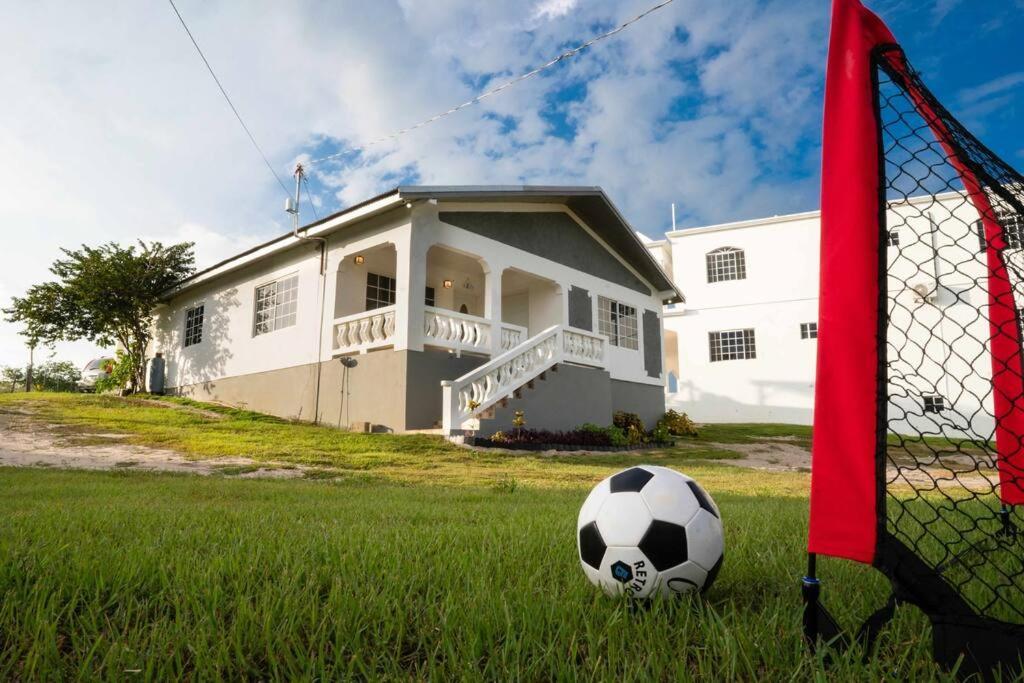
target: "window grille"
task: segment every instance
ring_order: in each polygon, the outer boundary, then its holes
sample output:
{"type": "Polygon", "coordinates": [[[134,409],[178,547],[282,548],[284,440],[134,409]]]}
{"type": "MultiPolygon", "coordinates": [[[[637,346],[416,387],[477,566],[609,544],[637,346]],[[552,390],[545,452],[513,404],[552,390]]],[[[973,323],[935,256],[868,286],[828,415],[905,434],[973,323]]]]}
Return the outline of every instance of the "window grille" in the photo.
{"type": "Polygon", "coordinates": [[[706,255],[707,267],[707,277],[709,283],[732,280],[746,279],[745,262],[745,255],[743,250],[730,247],[724,247],[710,252],[706,255]]]}
{"type": "Polygon", "coordinates": [[[637,313],[636,308],[627,305],[604,297],[598,297],[598,319],[599,333],[607,336],[611,345],[635,350],[639,348],[637,313]]]}
{"type": "Polygon", "coordinates": [[[365,310],[371,310],[382,307],[393,305],[395,302],[395,279],[391,277],[372,273],[368,273],[367,277],[365,310]]]}
{"type": "Polygon", "coordinates": [[[199,305],[192,308],[187,309],[185,315],[185,325],[183,346],[187,347],[198,344],[202,341],[202,332],[204,316],[204,305],[199,305]]]}
{"type": "Polygon", "coordinates": [[[254,336],[256,336],[294,325],[297,317],[297,298],[298,276],[294,275],[256,288],[254,326],[254,336]]]}
{"type": "Polygon", "coordinates": [[[709,332],[710,361],[715,362],[732,360],[755,359],[756,353],[755,332],[753,328],[736,330],[709,332]]]}

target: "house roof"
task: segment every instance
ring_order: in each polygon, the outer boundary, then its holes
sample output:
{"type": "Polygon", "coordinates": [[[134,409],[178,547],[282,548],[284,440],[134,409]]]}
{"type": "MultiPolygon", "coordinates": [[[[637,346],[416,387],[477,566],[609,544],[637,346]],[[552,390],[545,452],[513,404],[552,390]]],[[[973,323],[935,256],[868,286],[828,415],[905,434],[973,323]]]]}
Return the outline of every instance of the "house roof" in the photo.
{"type": "MultiPolygon", "coordinates": [[[[561,204],[567,206],[659,292],[666,296],[666,302],[686,300],[648,251],[632,228],[600,187],[592,186],[409,186],[398,187],[301,227],[299,232],[305,237],[323,237],[353,223],[392,209],[414,200],[431,199],[442,201],[477,202],[508,201],[561,204]]],[[[165,294],[166,299],[223,274],[248,265],[262,258],[296,245],[301,242],[290,232],[231,257],[198,272],[181,282],[165,294]]]]}

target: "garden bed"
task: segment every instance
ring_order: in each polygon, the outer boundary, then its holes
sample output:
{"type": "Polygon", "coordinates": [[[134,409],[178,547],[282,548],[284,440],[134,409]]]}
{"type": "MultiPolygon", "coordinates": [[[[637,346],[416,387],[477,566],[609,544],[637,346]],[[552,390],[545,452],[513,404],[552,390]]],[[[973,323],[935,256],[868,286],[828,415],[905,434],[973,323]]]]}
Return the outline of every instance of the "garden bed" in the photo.
{"type": "Polygon", "coordinates": [[[611,452],[634,451],[673,447],[676,443],[672,441],[654,443],[643,443],[620,445],[589,445],[558,443],[545,443],[506,441],[497,441],[484,437],[476,437],[466,436],[462,442],[466,445],[477,447],[529,451],[577,451],[611,452]]]}

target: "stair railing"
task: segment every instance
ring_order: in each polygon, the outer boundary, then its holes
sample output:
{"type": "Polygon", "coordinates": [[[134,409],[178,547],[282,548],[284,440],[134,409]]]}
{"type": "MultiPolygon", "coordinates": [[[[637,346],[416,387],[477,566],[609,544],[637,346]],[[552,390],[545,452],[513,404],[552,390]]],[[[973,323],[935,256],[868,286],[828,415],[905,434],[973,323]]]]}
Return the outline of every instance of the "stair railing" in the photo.
{"type": "Polygon", "coordinates": [[[603,368],[606,363],[607,338],[590,332],[561,325],[554,325],[531,337],[504,353],[455,380],[441,382],[443,395],[442,427],[445,434],[451,435],[479,428],[479,415],[504,399],[512,397],[516,391],[558,363],[566,362],[603,368]]]}

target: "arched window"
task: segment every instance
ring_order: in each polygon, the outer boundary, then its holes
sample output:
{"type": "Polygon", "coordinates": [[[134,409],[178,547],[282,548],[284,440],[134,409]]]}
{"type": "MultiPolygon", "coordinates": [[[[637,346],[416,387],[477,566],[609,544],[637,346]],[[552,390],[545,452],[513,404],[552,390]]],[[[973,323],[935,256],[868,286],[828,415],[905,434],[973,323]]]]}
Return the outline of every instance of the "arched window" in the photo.
{"type": "Polygon", "coordinates": [[[745,279],[746,275],[744,250],[731,247],[724,247],[712,251],[706,254],[708,283],[712,283],[721,281],[745,279]]]}

